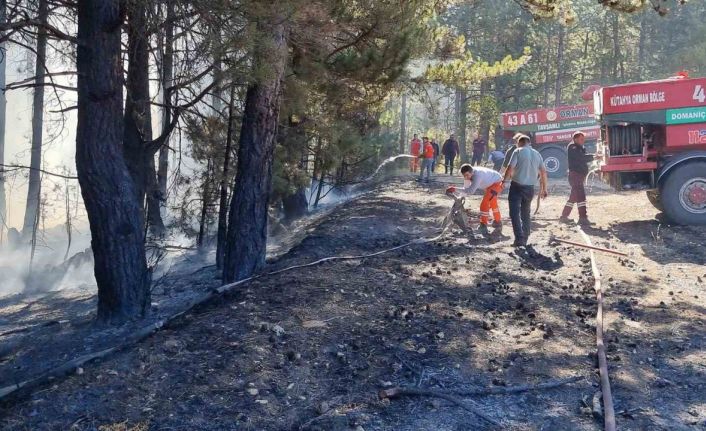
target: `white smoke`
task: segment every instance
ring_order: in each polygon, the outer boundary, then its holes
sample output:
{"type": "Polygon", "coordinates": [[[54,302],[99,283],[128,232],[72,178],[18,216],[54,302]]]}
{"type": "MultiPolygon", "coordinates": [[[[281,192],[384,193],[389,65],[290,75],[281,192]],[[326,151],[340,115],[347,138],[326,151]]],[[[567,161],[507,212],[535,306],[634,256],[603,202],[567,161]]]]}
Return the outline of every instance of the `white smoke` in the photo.
{"type": "MultiPolygon", "coordinates": [[[[392,156],[382,161],[373,173],[359,182],[341,187],[335,187],[328,183],[324,182],[321,187],[319,205],[329,206],[346,201],[358,195],[361,191],[361,187],[375,179],[385,167],[401,159],[416,158],[416,156],[405,154],[392,156]]],[[[313,180],[311,186],[307,189],[306,194],[309,204],[310,209],[314,207],[319,187],[319,180],[313,180]]]]}
{"type": "Polygon", "coordinates": [[[67,254],[68,237],[63,227],[59,226],[45,231],[38,234],[37,243],[33,257],[29,245],[11,245],[5,241],[0,247],[0,297],[20,293],[34,294],[69,289],[76,289],[95,290],[95,279],[93,273],[93,262],[90,250],[86,253],[90,246],[90,233],[87,225],[77,227],[72,233],[71,245],[67,254]],[[69,256],[65,261],[64,256],[69,256]]]}

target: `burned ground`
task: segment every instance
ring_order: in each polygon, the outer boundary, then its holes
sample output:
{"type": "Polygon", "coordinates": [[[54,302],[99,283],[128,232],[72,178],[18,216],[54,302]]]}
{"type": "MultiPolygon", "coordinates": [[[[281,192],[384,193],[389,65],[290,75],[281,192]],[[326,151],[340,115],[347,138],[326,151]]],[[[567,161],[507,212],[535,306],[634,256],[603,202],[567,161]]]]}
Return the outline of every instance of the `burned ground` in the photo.
{"type": "MultiPolygon", "coordinates": [[[[595,366],[595,299],[587,252],[565,246],[549,246],[549,235],[580,241],[575,229],[553,221],[564,202],[565,183],[555,181],[537,219],[533,240],[538,257],[514,253],[509,236],[496,243],[473,241],[456,231],[434,242],[412,246],[374,258],[329,263],[260,279],[187,315],[184,319],[130,349],[77,370],[75,374],[2,407],[2,429],[53,429],[348,430],[462,430],[491,429],[482,419],[445,401],[428,398],[377,399],[377,391],[388,386],[417,386],[442,390],[508,386],[581,376],[581,380],[555,389],[511,395],[476,396],[466,400],[511,430],[601,430],[589,407],[599,386],[595,366]]],[[[701,429],[706,422],[706,363],[704,350],[706,229],[660,226],[646,198],[638,194],[615,194],[595,185],[588,202],[597,225],[588,231],[596,245],[630,252],[629,259],[598,255],[606,289],[606,330],[609,364],[620,430],[701,429]]],[[[277,269],[333,255],[354,255],[374,252],[438,233],[438,223],[450,206],[440,182],[428,188],[405,182],[386,186],[340,206],[289,253],[269,266],[277,269]]],[[[202,284],[196,290],[219,284],[212,268],[182,278],[177,287],[188,288],[191,279],[202,284]]],[[[476,209],[477,200],[472,198],[466,206],[476,209]]]]}

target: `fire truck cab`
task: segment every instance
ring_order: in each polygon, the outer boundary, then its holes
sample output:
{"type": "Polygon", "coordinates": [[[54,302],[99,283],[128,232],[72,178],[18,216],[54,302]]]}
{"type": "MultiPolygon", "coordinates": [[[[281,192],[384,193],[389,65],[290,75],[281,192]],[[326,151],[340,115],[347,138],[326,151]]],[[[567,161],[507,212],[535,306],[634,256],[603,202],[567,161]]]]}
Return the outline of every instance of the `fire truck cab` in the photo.
{"type": "Polygon", "coordinates": [[[596,121],[593,104],[582,104],[582,105],[564,106],[515,112],[504,113],[500,114],[500,125],[503,130],[503,138],[507,147],[511,142],[511,138],[515,133],[520,132],[530,136],[533,146],[542,155],[549,178],[566,178],[568,168],[567,147],[571,141],[573,132],[579,130],[584,132],[586,139],[586,147],[589,152],[593,151],[600,133],[600,129],[596,121]]]}
{"type": "Polygon", "coordinates": [[[663,211],[670,221],[679,224],[706,224],[706,78],[688,79],[684,74],[670,79],[605,87],[594,92],[594,111],[600,123],[601,137],[598,144],[598,152],[602,157],[600,168],[603,178],[617,190],[630,189],[646,189],[649,200],[657,208],[663,211]]]}

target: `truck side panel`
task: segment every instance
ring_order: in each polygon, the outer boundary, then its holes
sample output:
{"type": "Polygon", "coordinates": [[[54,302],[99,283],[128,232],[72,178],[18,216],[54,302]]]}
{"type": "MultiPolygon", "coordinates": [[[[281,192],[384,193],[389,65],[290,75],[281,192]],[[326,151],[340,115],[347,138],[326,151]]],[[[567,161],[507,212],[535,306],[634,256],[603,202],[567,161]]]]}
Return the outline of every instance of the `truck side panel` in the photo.
{"type": "Polygon", "coordinates": [[[666,126],[666,152],[673,150],[687,151],[690,150],[706,150],[706,123],[697,123],[693,124],[686,124],[666,126]]]}
{"type": "Polygon", "coordinates": [[[706,77],[696,79],[671,79],[667,80],[623,85],[611,87],[606,87],[601,90],[603,98],[602,105],[603,115],[621,113],[659,110],[706,106],[706,77]]]}
{"type": "MultiPolygon", "coordinates": [[[[535,143],[540,144],[560,142],[565,142],[567,145],[572,140],[572,136],[576,129],[565,129],[565,130],[546,132],[537,132],[535,135],[535,143]]],[[[589,128],[584,128],[580,129],[585,135],[586,140],[597,140],[600,136],[600,127],[596,125],[589,128]]]]}

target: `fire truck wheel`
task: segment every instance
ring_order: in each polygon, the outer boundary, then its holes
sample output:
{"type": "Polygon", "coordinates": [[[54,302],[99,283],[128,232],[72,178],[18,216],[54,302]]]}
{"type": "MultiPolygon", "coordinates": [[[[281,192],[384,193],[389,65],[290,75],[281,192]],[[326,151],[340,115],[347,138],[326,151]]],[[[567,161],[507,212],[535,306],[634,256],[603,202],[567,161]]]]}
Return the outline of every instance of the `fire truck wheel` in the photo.
{"type": "Polygon", "coordinates": [[[664,212],[664,210],[661,199],[661,194],[660,189],[652,189],[646,191],[646,194],[651,204],[658,210],[664,212]]]}
{"type": "Polygon", "coordinates": [[[566,178],[568,166],[568,161],[566,153],[560,149],[556,148],[549,148],[541,151],[541,154],[544,160],[545,169],[547,170],[547,173],[550,178],[566,178]]]}
{"type": "Polygon", "coordinates": [[[684,225],[706,225],[706,162],[693,162],[678,166],[669,175],[665,181],[661,191],[661,198],[665,213],[672,222],[684,225]]]}

